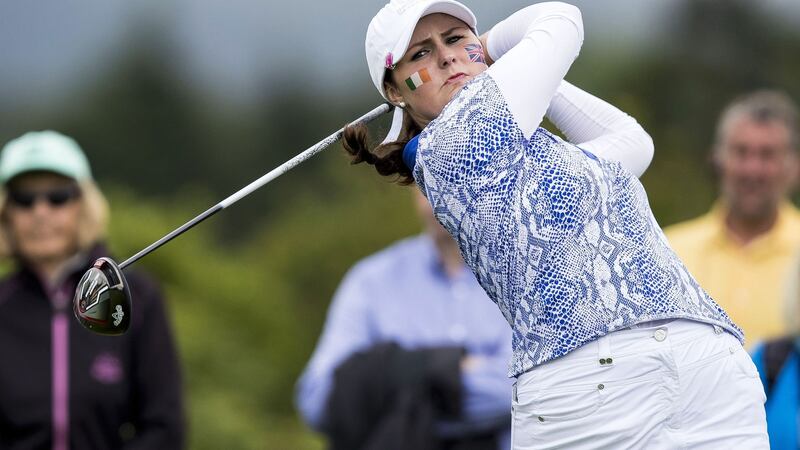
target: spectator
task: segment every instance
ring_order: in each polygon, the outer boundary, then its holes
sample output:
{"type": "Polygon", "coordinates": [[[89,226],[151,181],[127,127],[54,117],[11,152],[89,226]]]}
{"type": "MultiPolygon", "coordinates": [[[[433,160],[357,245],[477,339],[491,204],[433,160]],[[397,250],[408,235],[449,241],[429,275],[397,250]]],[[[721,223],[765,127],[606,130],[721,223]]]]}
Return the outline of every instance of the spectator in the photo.
{"type": "Polygon", "coordinates": [[[800,212],[789,202],[788,197],[797,180],[798,162],[798,123],[797,108],[784,93],[771,91],[757,91],[736,100],[725,109],[718,122],[712,160],[720,175],[720,198],[708,213],[698,218],[664,229],[668,239],[691,273],[718,303],[743,330],[750,343],[779,336],[787,332],[782,309],[782,291],[794,253],[800,244],[800,212]]]}
{"type": "Polygon", "coordinates": [[[798,420],[800,412],[800,258],[793,263],[790,271],[785,298],[785,309],[788,326],[788,334],[757,344],[754,349],[752,357],[758,369],[767,397],[765,406],[770,444],[772,450],[794,449],[800,448],[800,433],[798,433],[798,420]]]}
{"type": "Polygon", "coordinates": [[[121,337],[99,336],[86,330],[72,317],[71,300],[78,280],[96,258],[108,254],[102,243],[105,236],[107,205],[92,177],[86,156],[73,139],[52,131],[28,133],[8,143],[0,155],[0,253],[14,261],[17,270],[0,282],[0,391],[0,448],[9,450],[182,449],[184,436],[181,386],[178,361],[160,292],[151,280],[134,272],[126,274],[136,303],[129,332],[121,337]]]}
{"type": "Polygon", "coordinates": [[[298,384],[297,404],[302,415],[312,427],[327,434],[334,448],[396,448],[435,449],[442,448],[509,449],[511,381],[505,374],[511,352],[511,332],[509,326],[486,295],[462,260],[457,245],[434,219],[429,205],[422,195],[415,191],[416,205],[425,226],[426,233],[402,241],[358,263],[344,279],[332,302],[325,327],[316,349],[298,384]],[[424,402],[434,402],[433,408],[425,408],[424,402]]]}

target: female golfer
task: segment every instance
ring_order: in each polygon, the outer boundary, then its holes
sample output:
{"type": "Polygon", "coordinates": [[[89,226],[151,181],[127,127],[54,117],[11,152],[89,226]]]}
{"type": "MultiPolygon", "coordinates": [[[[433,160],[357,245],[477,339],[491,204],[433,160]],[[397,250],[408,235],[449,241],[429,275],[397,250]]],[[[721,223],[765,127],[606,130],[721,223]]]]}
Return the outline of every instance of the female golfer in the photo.
{"type": "Polygon", "coordinates": [[[513,328],[513,354],[509,374],[518,377],[513,396],[512,440],[514,449],[572,448],[768,448],[762,390],[755,367],[741,345],[742,333],[699,286],[668,246],[651,212],[644,189],[637,179],[652,157],[652,140],[631,117],[562,80],[581,48],[583,33],[580,12],[564,3],[539,3],[517,12],[479,38],[473,12],[454,0],[391,1],[373,19],[367,31],[366,54],[372,80],[383,96],[397,107],[391,133],[378,148],[369,151],[365,127],[347,128],[344,144],[356,162],[372,163],[382,175],[397,175],[401,183],[416,182],[431,204],[436,217],[457,240],[465,260],[513,328]],[[538,127],[546,114],[565,135],[568,142],[538,127]]]}

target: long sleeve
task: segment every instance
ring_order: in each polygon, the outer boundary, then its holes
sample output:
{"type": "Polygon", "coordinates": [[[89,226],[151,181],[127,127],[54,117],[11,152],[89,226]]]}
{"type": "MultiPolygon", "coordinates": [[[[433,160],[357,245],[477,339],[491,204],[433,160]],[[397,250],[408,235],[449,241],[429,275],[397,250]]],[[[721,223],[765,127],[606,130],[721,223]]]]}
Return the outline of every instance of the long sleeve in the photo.
{"type": "MultiPolygon", "coordinates": [[[[631,117],[610,104],[562,80],[545,114],[567,137],[571,142],[600,157],[617,161],[638,177],[644,173],[652,159],[654,149],[652,140],[643,128],[631,117]]],[[[487,52],[492,59],[498,60],[523,40],[529,32],[530,23],[542,12],[537,12],[544,4],[538,4],[522,10],[492,28],[487,37],[487,52]]],[[[536,67],[531,74],[530,82],[535,83],[541,69],[536,67]]],[[[545,98],[540,98],[531,106],[538,112],[541,108],[541,103],[545,98]]]]}
{"type": "Polygon", "coordinates": [[[466,357],[474,359],[474,363],[462,369],[461,380],[463,385],[462,416],[459,422],[447,422],[440,424],[440,432],[444,435],[455,436],[474,433],[478,430],[496,431],[506,429],[498,436],[504,442],[510,438],[510,420],[511,396],[513,379],[508,377],[506,372],[511,355],[511,329],[503,322],[504,332],[497,335],[497,341],[483,353],[469,352],[466,357]]]}
{"type": "MultiPolygon", "coordinates": [[[[496,303],[514,330],[510,375],[515,376],[560,357],[601,336],[639,321],[673,317],[690,318],[719,325],[741,339],[741,332],[687,272],[667,244],[651,210],[644,187],[632,173],[616,161],[602,158],[538,127],[583,40],[578,9],[562,4],[547,4],[555,6],[534,19],[521,42],[509,50],[481,74],[470,80],[419,135],[414,178],[430,202],[436,218],[457,241],[463,258],[489,297],[496,303]],[[664,284],[675,287],[664,291],[664,284]]],[[[488,48],[491,34],[483,40],[488,48]]]]}
{"type": "Polygon", "coordinates": [[[507,324],[501,321],[486,321],[487,328],[502,326],[502,332],[496,333],[494,342],[487,342],[479,349],[466,349],[466,358],[471,361],[462,367],[460,376],[462,387],[462,415],[457,421],[449,420],[439,424],[440,434],[444,436],[457,436],[473,434],[481,430],[496,432],[505,428],[510,432],[510,422],[511,396],[513,379],[508,377],[506,372],[511,355],[511,331],[507,324]]]}
{"type": "Polygon", "coordinates": [[[490,31],[487,40],[489,56],[497,61],[487,70],[503,94],[510,110],[525,137],[530,137],[539,126],[561,81],[578,55],[583,41],[583,27],[580,11],[574,6],[558,2],[546,2],[524,8],[498,24],[490,31]]]}
{"type": "Polygon", "coordinates": [[[607,102],[565,81],[562,81],[547,111],[547,116],[566,136],[569,141],[602,158],[620,162],[625,168],[639,178],[651,163],[654,151],[653,141],[647,132],[639,125],[635,119],[607,102]]]}
{"type": "Polygon", "coordinates": [[[507,376],[507,368],[511,355],[511,332],[509,327],[507,333],[502,333],[491,354],[477,355],[468,355],[478,358],[476,365],[472,367],[468,367],[462,371],[462,379],[464,387],[464,414],[467,421],[475,420],[480,421],[507,418],[510,408],[511,388],[513,380],[507,376]]]}
{"type": "Polygon", "coordinates": [[[162,297],[159,290],[149,283],[139,283],[138,285],[145,288],[134,294],[140,299],[138,305],[144,309],[141,314],[134,341],[136,348],[135,352],[134,397],[136,401],[133,414],[136,436],[124,446],[124,450],[139,450],[163,448],[180,449],[184,447],[184,420],[180,368],[174,342],[164,308],[162,297]]]}
{"type": "Polygon", "coordinates": [[[369,298],[355,273],[351,271],[341,284],[334,297],[329,310],[324,329],[316,348],[296,387],[296,405],[306,422],[313,428],[319,430],[323,424],[325,404],[332,387],[334,371],[347,357],[371,344],[366,303],[369,298]]]}

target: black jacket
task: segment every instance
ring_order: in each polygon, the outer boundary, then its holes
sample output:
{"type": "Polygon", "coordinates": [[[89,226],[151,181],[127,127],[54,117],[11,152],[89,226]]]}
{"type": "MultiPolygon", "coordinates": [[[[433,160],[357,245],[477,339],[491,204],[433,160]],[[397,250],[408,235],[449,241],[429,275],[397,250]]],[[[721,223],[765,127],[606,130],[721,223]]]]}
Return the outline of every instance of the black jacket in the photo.
{"type": "Polygon", "coordinates": [[[55,292],[47,292],[37,276],[25,267],[0,282],[0,450],[52,449],[54,437],[54,400],[64,398],[68,407],[55,409],[69,412],[62,422],[67,424],[66,433],[55,439],[68,440],[70,449],[179,449],[183,447],[184,424],[179,364],[160,292],[151,280],[134,272],[126,272],[133,302],[131,328],[123,336],[103,336],[94,334],[80,326],[73,314],[71,301],[77,282],[96,257],[105,255],[105,250],[98,246],[55,292]],[[52,341],[59,320],[68,333],[68,354],[60,363],[52,341]],[[56,371],[68,374],[68,395],[54,385],[56,371]]]}
{"type": "Polygon", "coordinates": [[[406,350],[389,341],[354,354],[337,368],[334,375],[334,384],[327,402],[323,430],[328,437],[331,450],[497,450],[496,430],[481,431],[451,439],[441,439],[435,429],[438,421],[458,418],[461,413],[462,392],[460,365],[463,349],[455,347],[439,347],[411,350],[406,350]]]}

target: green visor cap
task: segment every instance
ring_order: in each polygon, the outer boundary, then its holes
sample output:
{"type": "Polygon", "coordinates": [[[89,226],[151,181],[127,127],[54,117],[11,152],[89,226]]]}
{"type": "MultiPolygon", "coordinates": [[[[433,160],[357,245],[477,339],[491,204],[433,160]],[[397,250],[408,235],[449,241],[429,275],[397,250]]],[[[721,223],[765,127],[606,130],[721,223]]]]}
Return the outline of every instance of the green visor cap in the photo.
{"type": "Polygon", "coordinates": [[[39,132],[29,132],[7,143],[0,154],[0,184],[6,184],[13,178],[26,172],[39,171],[53,172],[78,181],[92,178],[90,167],[86,156],[75,140],[71,138],[54,131],[41,131],[39,132]]]}

